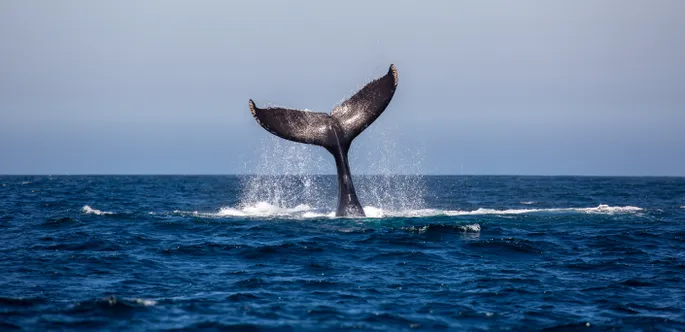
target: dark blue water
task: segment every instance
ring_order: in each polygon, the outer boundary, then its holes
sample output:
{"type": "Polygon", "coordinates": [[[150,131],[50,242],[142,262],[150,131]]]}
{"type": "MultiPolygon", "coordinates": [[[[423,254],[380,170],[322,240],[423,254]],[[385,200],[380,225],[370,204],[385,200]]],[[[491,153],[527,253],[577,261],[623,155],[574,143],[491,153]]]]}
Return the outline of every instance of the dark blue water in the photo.
{"type": "Polygon", "coordinates": [[[284,195],[296,200],[301,189],[303,205],[279,206],[248,200],[261,190],[255,179],[226,176],[0,176],[0,330],[76,330],[257,329],[310,330],[348,328],[391,330],[580,329],[685,330],[685,178],[491,177],[356,178],[363,203],[372,202],[367,219],[338,219],[329,217],[335,203],[334,177],[311,177],[304,181],[273,178],[260,181],[272,197],[279,196],[278,182],[284,195]],[[374,183],[389,189],[394,181],[420,186],[395,194],[371,189],[374,183]],[[383,206],[377,206],[409,192],[422,196],[383,206]]]}

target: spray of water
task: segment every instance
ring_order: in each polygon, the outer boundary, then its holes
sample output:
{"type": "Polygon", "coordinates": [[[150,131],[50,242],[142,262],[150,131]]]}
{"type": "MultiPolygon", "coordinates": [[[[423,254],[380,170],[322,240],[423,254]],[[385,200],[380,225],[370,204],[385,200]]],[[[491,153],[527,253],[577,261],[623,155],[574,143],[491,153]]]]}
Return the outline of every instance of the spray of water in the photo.
{"type": "Polygon", "coordinates": [[[262,140],[260,160],[252,175],[244,179],[242,196],[240,202],[242,207],[253,206],[260,203],[267,203],[272,206],[284,208],[300,206],[300,205],[315,206],[325,205],[326,197],[321,195],[320,182],[314,174],[324,163],[322,156],[313,151],[314,146],[289,142],[275,137],[270,137],[262,140]]]}
{"type": "MultiPolygon", "coordinates": [[[[336,168],[326,152],[322,149],[308,145],[289,142],[275,137],[270,137],[262,141],[262,150],[258,165],[253,171],[253,175],[246,178],[243,184],[243,191],[240,204],[243,209],[259,205],[269,207],[275,210],[298,208],[327,212],[334,211],[337,200],[337,181],[334,175],[322,176],[312,174],[332,173],[336,168]]],[[[365,175],[352,175],[358,194],[367,214],[374,215],[425,208],[425,197],[426,189],[423,178],[420,174],[421,156],[417,151],[406,151],[398,146],[396,138],[384,131],[370,131],[365,139],[373,143],[351,152],[350,159],[353,174],[357,172],[365,175]],[[354,165],[361,165],[356,170],[354,165]]]]}
{"type": "Polygon", "coordinates": [[[399,138],[394,135],[397,131],[371,131],[368,138],[375,144],[369,144],[367,149],[358,158],[353,154],[351,158],[351,164],[355,165],[356,159],[364,158],[368,164],[368,170],[364,173],[373,175],[360,176],[356,182],[360,198],[364,205],[374,207],[387,212],[396,212],[421,209],[425,208],[426,187],[423,176],[420,174],[422,157],[422,153],[399,145],[399,138]]]}

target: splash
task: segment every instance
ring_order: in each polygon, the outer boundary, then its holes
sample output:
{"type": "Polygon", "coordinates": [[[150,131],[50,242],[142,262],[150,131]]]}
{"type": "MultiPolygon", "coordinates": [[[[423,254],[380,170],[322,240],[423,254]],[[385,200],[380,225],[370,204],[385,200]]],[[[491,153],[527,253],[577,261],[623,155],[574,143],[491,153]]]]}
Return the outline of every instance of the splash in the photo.
{"type": "Polygon", "coordinates": [[[221,217],[263,217],[286,216],[293,216],[300,215],[306,218],[308,214],[310,217],[319,217],[313,211],[311,206],[304,204],[299,205],[293,208],[283,208],[264,202],[259,202],[254,205],[243,206],[239,208],[223,208],[214,215],[221,217]]]}
{"type": "Polygon", "coordinates": [[[320,169],[323,163],[322,156],[316,154],[312,146],[285,141],[274,137],[271,137],[262,141],[262,150],[259,162],[252,176],[247,177],[243,184],[243,188],[240,200],[239,209],[244,210],[261,203],[266,203],[272,206],[285,208],[303,205],[317,206],[326,205],[325,196],[321,192],[326,190],[320,187],[312,174],[320,169]]]}
{"type": "Polygon", "coordinates": [[[233,217],[256,218],[272,218],[295,219],[328,218],[335,218],[335,211],[330,211],[317,210],[306,204],[301,204],[292,208],[285,208],[265,202],[258,202],[258,203],[247,205],[242,205],[235,207],[223,207],[217,212],[206,212],[192,211],[192,212],[176,210],[172,213],[183,215],[190,215],[209,218],[229,218],[233,217]]]}
{"type": "MultiPolygon", "coordinates": [[[[362,173],[371,174],[377,174],[357,177],[356,185],[362,203],[385,210],[397,211],[422,209],[426,207],[425,198],[427,189],[424,178],[421,174],[421,166],[424,154],[418,149],[412,149],[401,145],[402,135],[397,128],[385,128],[380,126],[370,129],[366,138],[373,144],[365,144],[366,150],[360,153],[368,163],[367,167],[361,169],[362,173]]],[[[351,165],[358,164],[359,155],[351,154],[351,165]]]]}
{"type": "MultiPolygon", "coordinates": [[[[261,156],[252,176],[247,177],[243,184],[243,190],[237,207],[222,209],[223,213],[245,216],[256,210],[261,215],[267,215],[265,208],[277,215],[303,205],[313,208],[305,213],[308,217],[327,216],[337,203],[337,181],[334,175],[323,176],[314,174],[329,174],[336,169],[332,159],[324,149],[308,145],[293,143],[274,137],[262,140],[261,156]]],[[[419,175],[422,158],[420,152],[398,147],[398,138],[391,135],[394,130],[380,130],[371,130],[362,138],[374,143],[361,145],[361,148],[353,149],[349,159],[353,174],[377,174],[375,175],[353,175],[358,195],[363,204],[369,205],[365,210],[366,215],[378,215],[376,209],[398,211],[424,208],[426,189],[423,177],[419,175]]]]}

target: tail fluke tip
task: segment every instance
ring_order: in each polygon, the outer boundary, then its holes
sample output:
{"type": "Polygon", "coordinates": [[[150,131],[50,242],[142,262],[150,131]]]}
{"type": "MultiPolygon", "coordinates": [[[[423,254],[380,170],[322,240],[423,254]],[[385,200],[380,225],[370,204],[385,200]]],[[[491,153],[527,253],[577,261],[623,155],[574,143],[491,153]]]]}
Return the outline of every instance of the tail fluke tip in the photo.
{"type": "Polygon", "coordinates": [[[392,73],[394,81],[394,85],[397,86],[398,82],[398,75],[396,67],[394,64],[391,64],[388,72],[389,74],[392,73]]]}

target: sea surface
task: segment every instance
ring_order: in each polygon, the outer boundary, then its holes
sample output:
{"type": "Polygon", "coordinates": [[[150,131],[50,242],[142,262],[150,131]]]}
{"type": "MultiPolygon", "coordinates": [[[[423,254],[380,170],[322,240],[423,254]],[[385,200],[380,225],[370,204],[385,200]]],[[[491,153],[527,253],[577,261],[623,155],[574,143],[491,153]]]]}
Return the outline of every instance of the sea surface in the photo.
{"type": "Polygon", "coordinates": [[[335,218],[336,184],[335,176],[0,176],[0,330],[315,330],[338,329],[385,330],[685,330],[685,178],[458,176],[355,176],[355,183],[368,218],[335,218]]]}

